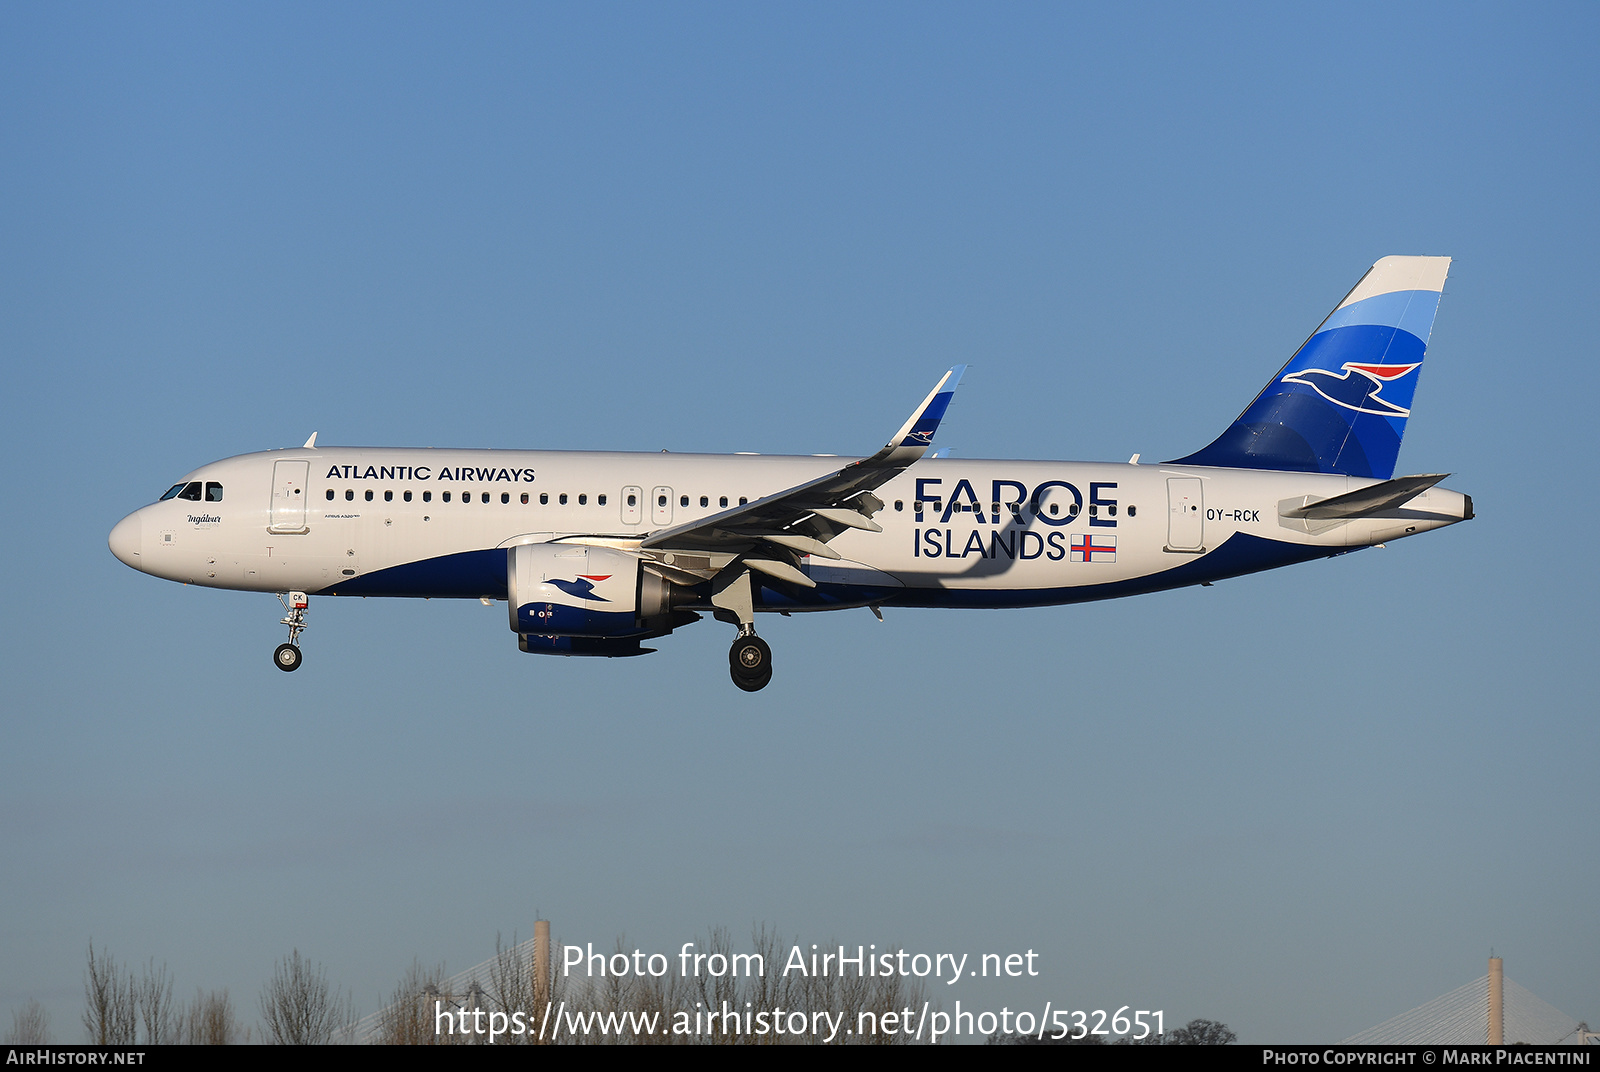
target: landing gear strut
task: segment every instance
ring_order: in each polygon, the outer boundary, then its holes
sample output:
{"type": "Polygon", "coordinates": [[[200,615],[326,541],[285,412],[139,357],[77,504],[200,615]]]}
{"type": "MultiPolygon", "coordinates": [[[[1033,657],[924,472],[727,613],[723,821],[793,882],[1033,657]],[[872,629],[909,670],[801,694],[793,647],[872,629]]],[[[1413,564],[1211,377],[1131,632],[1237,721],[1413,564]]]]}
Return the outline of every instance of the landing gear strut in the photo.
{"type": "Polygon", "coordinates": [[[753,611],[752,588],[749,572],[738,563],[725,569],[714,578],[712,584],[712,602],[716,619],[738,625],[739,632],[729,652],[730,674],[735,685],[743,691],[754,692],[764,688],[771,680],[771,651],[768,645],[755,634],[753,611]]]}
{"type": "Polygon", "coordinates": [[[308,599],[305,592],[289,592],[287,600],[282,592],[277,596],[288,613],[280,622],[290,628],[288,642],[278,646],[274,653],[274,665],[286,672],[291,672],[299,668],[302,662],[302,654],[296,643],[299,635],[306,627],[305,621],[308,599]]]}
{"type": "Polygon", "coordinates": [[[729,652],[730,672],[734,684],[743,691],[754,692],[763,688],[770,682],[772,674],[770,646],[752,631],[748,633],[742,632],[734,642],[729,652]]]}

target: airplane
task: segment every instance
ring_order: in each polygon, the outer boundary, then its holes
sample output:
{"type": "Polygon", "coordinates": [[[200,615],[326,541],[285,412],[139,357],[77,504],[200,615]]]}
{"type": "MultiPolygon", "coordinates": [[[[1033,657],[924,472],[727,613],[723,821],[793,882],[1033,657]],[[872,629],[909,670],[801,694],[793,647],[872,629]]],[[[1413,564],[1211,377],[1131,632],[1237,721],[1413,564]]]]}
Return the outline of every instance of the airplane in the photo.
{"type": "Polygon", "coordinates": [[[1195,453],[1161,464],[958,460],[929,451],[965,367],[951,368],[882,449],[866,457],[321,447],[314,432],[302,447],[241,455],[200,467],[112,528],[108,544],[117,559],[142,572],[186,584],[278,594],[290,634],[272,656],[281,671],[298,669],[310,595],[457,598],[504,601],[521,651],[544,655],[626,657],[654,652],[643,644],[710,615],[738,629],[728,656],[733,683],[753,693],[772,679],[772,651],[755,630],[755,614],[868,608],[881,619],[884,607],[1003,608],[1071,604],[1198,585],[1373,546],[1473,518],[1471,497],[1438,486],[1448,474],[1394,475],[1397,457],[1451,258],[1390,256],[1375,263],[1220,437],[1195,453]]]}

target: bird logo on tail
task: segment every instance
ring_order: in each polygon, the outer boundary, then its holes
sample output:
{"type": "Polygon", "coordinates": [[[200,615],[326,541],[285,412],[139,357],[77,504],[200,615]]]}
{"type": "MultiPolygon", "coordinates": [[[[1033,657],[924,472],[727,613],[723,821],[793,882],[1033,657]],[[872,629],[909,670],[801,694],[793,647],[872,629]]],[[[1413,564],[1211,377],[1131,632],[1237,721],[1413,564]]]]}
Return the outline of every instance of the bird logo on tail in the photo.
{"type": "Polygon", "coordinates": [[[1319,369],[1306,369],[1283,376],[1282,382],[1304,384],[1335,405],[1358,412],[1396,418],[1409,417],[1409,409],[1394,404],[1379,396],[1385,384],[1399,380],[1420,367],[1420,363],[1386,364],[1345,362],[1341,374],[1319,369]]]}

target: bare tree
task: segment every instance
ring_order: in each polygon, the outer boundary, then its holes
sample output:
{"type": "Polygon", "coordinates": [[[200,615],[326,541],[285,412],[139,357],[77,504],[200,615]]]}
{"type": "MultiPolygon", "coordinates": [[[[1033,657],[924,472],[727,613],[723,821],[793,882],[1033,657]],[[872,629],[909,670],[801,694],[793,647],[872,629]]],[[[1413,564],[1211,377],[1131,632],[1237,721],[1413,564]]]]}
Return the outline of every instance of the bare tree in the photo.
{"type": "Polygon", "coordinates": [[[10,1045],[38,1045],[50,1043],[48,1013],[36,999],[31,999],[21,1011],[13,1010],[13,1025],[11,1031],[4,1037],[4,1043],[10,1045]]]}
{"type": "MultiPolygon", "coordinates": [[[[522,1011],[526,1014],[532,1013],[541,990],[547,994],[549,979],[547,974],[542,988],[538,977],[539,971],[531,952],[524,954],[518,952],[518,943],[515,932],[509,946],[504,943],[501,935],[497,933],[494,959],[490,965],[489,1000],[500,1010],[509,1014],[522,1011]]],[[[506,1041],[514,1044],[530,1041],[524,1032],[522,1036],[508,1037],[506,1041]]]]}
{"type": "Polygon", "coordinates": [[[1223,1023],[1206,1019],[1194,1019],[1185,1025],[1175,1029],[1167,1035],[1166,1042],[1170,1045],[1229,1045],[1236,1041],[1237,1035],[1223,1023]]]}
{"type": "Polygon", "coordinates": [[[86,1008],[83,1014],[83,1023],[91,1042],[98,1045],[131,1045],[136,1042],[138,1019],[137,985],[131,973],[125,976],[120,973],[113,957],[107,953],[96,954],[90,942],[85,979],[86,1008]]]}
{"type": "MultiPolygon", "coordinates": [[[[685,990],[682,981],[675,972],[668,971],[664,976],[651,976],[635,977],[629,1001],[644,1020],[659,1025],[670,1025],[674,1011],[684,1002],[685,990]]],[[[655,1031],[634,1031],[628,1040],[634,1044],[670,1044],[683,1040],[674,1038],[669,1031],[658,1026],[655,1031]]]]}
{"type": "Polygon", "coordinates": [[[182,1014],[173,999],[173,982],[164,963],[158,970],[151,959],[135,989],[139,1015],[143,1025],[146,1045],[174,1044],[182,1036],[182,1014]]]}
{"type": "MultiPolygon", "coordinates": [[[[542,998],[557,1008],[564,1001],[567,991],[564,977],[556,969],[552,959],[539,966],[532,950],[520,952],[515,933],[508,947],[497,934],[495,957],[489,968],[490,978],[488,997],[492,1007],[511,1016],[519,1012],[524,1014],[522,1034],[509,1033],[495,1041],[499,1044],[539,1044],[554,1041],[547,1030],[546,1038],[540,1039],[539,1027],[545,1022],[542,998]]],[[[551,949],[561,949],[559,943],[552,940],[551,949]]]]}
{"type": "MultiPolygon", "coordinates": [[[[916,1039],[902,1030],[873,1030],[891,1014],[902,1024],[908,1008],[919,1009],[928,997],[924,983],[899,975],[837,969],[812,975],[784,972],[787,948],[776,931],[764,925],[753,929],[751,955],[737,954],[727,929],[716,928],[693,944],[706,966],[689,974],[640,966],[634,957],[628,970],[568,975],[551,960],[540,966],[514,938],[509,948],[497,935],[495,957],[487,964],[487,990],[475,978],[466,993],[444,993],[442,966],[429,972],[415,963],[377,1019],[372,1041],[394,1044],[488,1043],[491,1030],[496,1044],[720,1044],[761,1045],[807,1043],[906,1044],[916,1039]],[[441,1000],[453,1015],[455,1030],[442,1036],[436,1031],[436,1004],[441,1000]],[[793,1015],[801,1015],[808,1027],[792,1032],[787,1029],[793,1015]],[[827,1024],[813,1013],[829,1013],[827,1024]]],[[[618,938],[615,954],[626,954],[626,940],[618,938]]]]}
{"type": "Polygon", "coordinates": [[[249,1029],[241,1029],[228,990],[206,992],[197,991],[196,996],[183,1020],[184,1040],[191,1045],[227,1045],[249,1040],[249,1029]]]}
{"type": "Polygon", "coordinates": [[[457,1003],[443,995],[441,989],[445,977],[443,964],[425,969],[415,959],[395,989],[388,1005],[380,1013],[374,1042],[389,1045],[423,1045],[448,1044],[463,1040],[462,1036],[451,1033],[440,1033],[435,1030],[435,1002],[444,1002],[445,1008],[453,1014],[458,1011],[457,1003]]]}
{"type": "MultiPolygon", "coordinates": [[[[764,924],[752,929],[752,952],[759,957],[764,970],[737,977],[731,970],[720,976],[698,975],[678,989],[688,991],[689,1002],[681,1001],[669,990],[670,1003],[663,1003],[662,1031],[670,1031],[671,1009],[698,1001],[707,1011],[728,1009],[745,1017],[742,1030],[720,1029],[705,1037],[656,1038],[652,1041],[687,1041],[733,1045],[820,1044],[829,1041],[829,1029],[810,1014],[827,1011],[838,1026],[831,1043],[904,1044],[914,1040],[903,1032],[856,1032],[862,1013],[869,1013],[868,1023],[880,1024],[884,1013],[901,1012],[907,1005],[919,1009],[927,995],[922,983],[910,984],[899,975],[857,974],[842,968],[826,974],[792,975],[783,971],[785,943],[764,924]],[[772,1022],[780,1011],[784,1014],[802,1013],[814,1029],[800,1034],[758,1033],[753,1026],[759,1013],[772,1022]]],[[[709,954],[722,954],[732,966],[732,941],[726,928],[715,928],[699,946],[709,954]]]]}
{"type": "MultiPolygon", "coordinates": [[[[1223,1023],[1204,1019],[1196,1019],[1165,1034],[1150,1033],[1142,1038],[1136,1038],[1130,1034],[1117,1037],[1108,1044],[1124,1046],[1179,1045],[1227,1045],[1236,1041],[1237,1035],[1223,1023]]],[[[1048,1030],[1041,1036],[997,1033],[989,1037],[988,1043],[996,1045],[1107,1045],[1105,1038],[1088,1032],[1081,1036],[1069,1033],[1060,1037],[1048,1030]]]]}
{"type": "Polygon", "coordinates": [[[308,1045],[327,1044],[353,1020],[350,998],[329,986],[324,969],[301,957],[296,948],[290,957],[281,959],[260,1000],[265,1026],[266,1041],[277,1044],[308,1045]]]}

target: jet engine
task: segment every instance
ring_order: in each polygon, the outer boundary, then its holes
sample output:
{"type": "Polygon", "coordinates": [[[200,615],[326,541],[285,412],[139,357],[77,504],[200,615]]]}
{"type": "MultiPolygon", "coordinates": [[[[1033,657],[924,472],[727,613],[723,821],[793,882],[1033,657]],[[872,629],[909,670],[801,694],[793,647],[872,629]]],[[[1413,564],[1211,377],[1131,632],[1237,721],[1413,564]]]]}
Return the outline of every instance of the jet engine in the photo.
{"type": "Polygon", "coordinates": [[[675,628],[698,620],[698,614],[675,609],[698,599],[691,589],[667,581],[634,555],[611,548],[578,544],[545,543],[513,546],[508,553],[508,601],[511,629],[519,635],[523,651],[569,655],[619,655],[640,653],[637,640],[663,635],[675,628]],[[609,643],[574,643],[570,638],[613,641],[609,643]]]}

